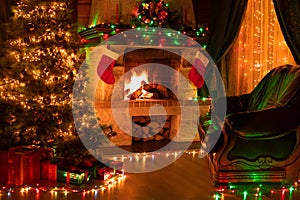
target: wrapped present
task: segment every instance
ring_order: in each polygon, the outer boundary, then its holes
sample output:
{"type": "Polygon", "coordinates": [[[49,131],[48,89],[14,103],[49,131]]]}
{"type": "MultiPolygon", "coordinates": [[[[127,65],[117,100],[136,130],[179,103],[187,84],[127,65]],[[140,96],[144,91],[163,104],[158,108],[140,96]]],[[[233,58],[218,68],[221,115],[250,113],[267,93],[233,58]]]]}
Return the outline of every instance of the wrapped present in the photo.
{"type": "Polygon", "coordinates": [[[49,162],[42,162],[41,165],[41,178],[43,179],[52,180],[56,181],[57,179],[57,164],[53,163],[52,163],[48,161],[49,162]]]}
{"type": "Polygon", "coordinates": [[[105,181],[113,177],[114,173],[114,170],[112,168],[104,167],[100,167],[102,168],[98,168],[97,171],[97,179],[104,181],[105,181]]]}
{"type": "Polygon", "coordinates": [[[89,181],[90,177],[89,172],[85,170],[74,170],[62,169],[58,169],[57,172],[57,181],[62,182],[69,184],[80,185],[84,183],[89,181]]]}
{"type": "Polygon", "coordinates": [[[16,148],[18,149],[10,149],[8,154],[9,172],[9,182],[8,184],[18,185],[22,185],[27,184],[36,179],[40,179],[40,152],[33,149],[22,149],[16,148]]]}
{"type": "Polygon", "coordinates": [[[100,162],[104,163],[103,164],[110,168],[114,169],[115,174],[117,172],[121,172],[123,168],[123,162],[119,161],[109,160],[105,160],[100,162]]]}
{"type": "Polygon", "coordinates": [[[89,173],[92,179],[97,179],[97,169],[100,168],[104,167],[104,165],[100,162],[97,160],[93,160],[87,159],[89,160],[83,160],[83,162],[78,165],[77,168],[83,170],[87,170],[89,173]]]}
{"type": "Polygon", "coordinates": [[[1,162],[0,167],[0,185],[6,185],[8,182],[8,151],[6,150],[7,151],[3,150],[0,150],[0,164],[1,162]]]}

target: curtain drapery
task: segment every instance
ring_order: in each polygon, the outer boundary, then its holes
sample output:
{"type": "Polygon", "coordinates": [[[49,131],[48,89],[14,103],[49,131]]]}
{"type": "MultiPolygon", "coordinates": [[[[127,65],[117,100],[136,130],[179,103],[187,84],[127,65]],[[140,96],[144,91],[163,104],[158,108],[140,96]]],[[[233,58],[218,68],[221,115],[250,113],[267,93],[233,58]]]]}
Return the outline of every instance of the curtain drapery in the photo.
{"type": "MultiPolygon", "coordinates": [[[[247,5],[248,0],[225,0],[227,1],[212,0],[211,3],[212,10],[211,14],[210,33],[208,40],[207,50],[210,55],[216,64],[221,74],[225,87],[225,91],[228,91],[230,86],[228,81],[230,78],[230,68],[226,64],[226,55],[230,49],[234,41],[236,40],[247,5]]],[[[213,83],[215,78],[214,77],[215,72],[212,67],[208,66],[205,76],[209,88],[214,87],[213,85],[217,85],[216,88],[220,88],[222,83],[217,79],[217,83],[213,83]]],[[[201,88],[199,93],[205,93],[205,88],[201,88]]]]}
{"type": "Polygon", "coordinates": [[[298,0],[273,0],[275,9],[281,29],[284,36],[286,42],[289,47],[294,58],[297,64],[300,64],[300,1],[298,0]]]}
{"type": "Polygon", "coordinates": [[[249,0],[245,17],[237,40],[234,45],[230,54],[230,68],[235,68],[237,73],[234,73],[237,79],[231,81],[230,85],[236,85],[235,95],[244,94],[252,91],[257,84],[265,75],[270,70],[277,66],[285,64],[295,64],[293,57],[290,52],[282,35],[278,22],[272,1],[253,0],[249,0]]]}

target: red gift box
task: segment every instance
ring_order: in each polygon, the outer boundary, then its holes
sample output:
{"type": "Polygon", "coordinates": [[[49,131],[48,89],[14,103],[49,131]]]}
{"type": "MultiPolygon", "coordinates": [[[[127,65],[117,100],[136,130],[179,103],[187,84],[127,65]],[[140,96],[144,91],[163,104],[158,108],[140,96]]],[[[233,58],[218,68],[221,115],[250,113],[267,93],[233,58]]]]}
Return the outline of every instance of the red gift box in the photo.
{"type": "Polygon", "coordinates": [[[0,185],[6,185],[8,182],[8,151],[0,151],[0,164],[1,162],[0,167],[0,185]]]}
{"type": "Polygon", "coordinates": [[[98,177],[96,177],[100,180],[105,181],[111,178],[112,178],[114,171],[113,173],[113,169],[104,167],[102,168],[100,168],[96,171],[98,171],[98,177]]]}
{"type": "Polygon", "coordinates": [[[43,179],[52,180],[56,181],[57,179],[57,165],[50,162],[44,162],[42,163],[41,164],[41,178],[43,179]]]}
{"type": "Polygon", "coordinates": [[[9,152],[8,161],[9,159],[9,184],[18,185],[23,185],[29,183],[34,180],[40,178],[40,153],[39,151],[31,150],[23,150],[11,149],[9,152]]]}

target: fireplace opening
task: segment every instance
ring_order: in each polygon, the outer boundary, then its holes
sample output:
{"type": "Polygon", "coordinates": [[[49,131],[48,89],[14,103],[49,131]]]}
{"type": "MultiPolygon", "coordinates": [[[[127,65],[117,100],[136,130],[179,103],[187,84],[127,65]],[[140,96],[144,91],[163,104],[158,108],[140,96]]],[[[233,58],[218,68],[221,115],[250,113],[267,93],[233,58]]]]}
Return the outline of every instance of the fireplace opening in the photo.
{"type": "MultiPolygon", "coordinates": [[[[125,55],[125,66],[124,89],[124,100],[129,100],[134,103],[138,101],[137,107],[143,107],[143,105],[150,107],[156,104],[159,104],[164,107],[168,106],[172,108],[178,107],[178,104],[172,102],[179,102],[173,91],[176,92],[179,80],[176,74],[179,70],[180,60],[179,56],[169,51],[153,49],[144,49],[142,50],[134,50],[125,55]],[[162,65],[167,66],[174,70],[166,70],[162,65]]],[[[132,118],[132,144],[147,142],[163,141],[167,143],[172,140],[172,139],[176,133],[177,125],[171,125],[177,122],[177,117],[173,116],[169,113],[164,113],[167,115],[160,115],[156,113],[158,115],[152,116],[148,115],[140,109],[132,118]]]]}

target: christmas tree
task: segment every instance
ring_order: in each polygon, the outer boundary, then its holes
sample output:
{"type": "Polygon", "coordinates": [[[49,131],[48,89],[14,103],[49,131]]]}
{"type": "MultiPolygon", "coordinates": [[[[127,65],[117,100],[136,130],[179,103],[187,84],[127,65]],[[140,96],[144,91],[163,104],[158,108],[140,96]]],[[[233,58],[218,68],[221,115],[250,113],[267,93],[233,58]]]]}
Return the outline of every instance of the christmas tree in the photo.
{"type": "MultiPolygon", "coordinates": [[[[9,146],[22,145],[34,145],[46,147],[56,147],[58,155],[75,158],[81,158],[86,151],[79,139],[74,123],[72,111],[73,85],[80,66],[79,53],[79,39],[74,21],[72,15],[72,1],[62,0],[19,0],[12,9],[13,15],[6,28],[9,35],[9,40],[5,42],[5,51],[1,52],[2,56],[0,61],[1,71],[1,84],[0,82],[2,120],[0,136],[4,139],[9,146]]],[[[97,120],[91,119],[92,117],[85,114],[82,119],[87,126],[97,126],[97,120]]],[[[84,74],[82,80],[78,80],[78,84],[85,84],[86,80],[84,74]]],[[[86,108],[84,104],[82,107],[87,114],[90,108],[86,108]]]]}

